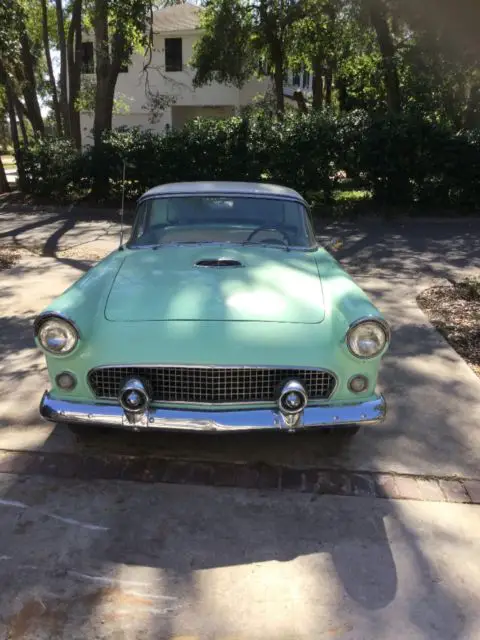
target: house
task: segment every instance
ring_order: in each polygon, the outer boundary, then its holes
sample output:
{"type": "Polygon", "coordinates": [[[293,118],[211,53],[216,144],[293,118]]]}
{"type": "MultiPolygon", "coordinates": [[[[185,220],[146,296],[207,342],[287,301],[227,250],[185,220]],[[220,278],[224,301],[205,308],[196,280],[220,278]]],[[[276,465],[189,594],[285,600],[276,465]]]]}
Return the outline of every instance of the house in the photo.
{"type": "MultiPolygon", "coordinates": [[[[238,113],[241,107],[248,105],[257,95],[265,93],[270,85],[269,78],[253,78],[240,89],[230,85],[215,83],[194,89],[193,84],[194,70],[189,66],[194,44],[201,35],[200,25],[201,7],[188,3],[181,3],[156,11],[153,16],[154,48],[148,71],[144,70],[146,59],[142,54],[134,53],[130,63],[119,75],[115,92],[116,107],[113,119],[113,126],[136,126],[161,132],[170,127],[179,129],[188,121],[197,117],[225,118],[238,113]],[[161,114],[156,109],[152,115],[152,103],[162,104],[161,114]]],[[[83,83],[94,82],[94,43],[86,38],[83,44],[83,83]]],[[[92,142],[93,112],[81,112],[82,142],[86,144],[92,142]]]]}

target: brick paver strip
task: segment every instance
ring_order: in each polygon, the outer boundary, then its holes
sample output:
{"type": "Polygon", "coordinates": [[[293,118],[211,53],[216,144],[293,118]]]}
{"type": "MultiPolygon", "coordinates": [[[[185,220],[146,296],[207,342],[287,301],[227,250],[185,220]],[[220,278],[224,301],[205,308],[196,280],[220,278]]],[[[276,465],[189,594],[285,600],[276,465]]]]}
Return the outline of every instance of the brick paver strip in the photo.
{"type": "Polygon", "coordinates": [[[181,460],[143,456],[86,454],[72,454],[0,451],[0,472],[24,475],[42,475],[61,478],[98,479],[112,479],[155,483],[159,482],[289,491],[332,495],[465,503],[480,504],[480,479],[440,478],[388,473],[362,472],[334,469],[300,469],[262,464],[248,464],[181,460]]]}
{"type": "Polygon", "coordinates": [[[417,478],[416,480],[420,493],[421,498],[422,500],[443,502],[445,498],[438,481],[434,479],[421,478],[417,478]]]}
{"type": "Polygon", "coordinates": [[[480,504],[480,480],[464,480],[464,486],[472,502],[476,504],[480,504]]]}
{"type": "Polygon", "coordinates": [[[463,485],[459,480],[455,479],[446,480],[440,479],[439,484],[448,502],[458,502],[462,503],[467,502],[471,502],[470,498],[465,489],[463,485]]]}

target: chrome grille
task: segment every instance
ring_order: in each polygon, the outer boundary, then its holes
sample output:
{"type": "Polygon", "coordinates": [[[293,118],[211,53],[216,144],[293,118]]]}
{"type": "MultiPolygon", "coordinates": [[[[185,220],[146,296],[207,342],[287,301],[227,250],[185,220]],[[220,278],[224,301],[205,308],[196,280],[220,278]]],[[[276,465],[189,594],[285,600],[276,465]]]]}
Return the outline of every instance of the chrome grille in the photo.
{"type": "Polygon", "coordinates": [[[122,385],[130,377],[138,377],[149,385],[154,402],[219,404],[226,403],[249,403],[274,401],[276,392],[281,383],[289,379],[298,379],[303,383],[310,399],[328,399],[335,388],[335,377],[330,372],[317,369],[293,369],[246,367],[200,367],[170,366],[160,367],[156,366],[136,367],[110,366],[91,370],[88,377],[90,386],[97,397],[103,399],[117,399],[122,385]]]}

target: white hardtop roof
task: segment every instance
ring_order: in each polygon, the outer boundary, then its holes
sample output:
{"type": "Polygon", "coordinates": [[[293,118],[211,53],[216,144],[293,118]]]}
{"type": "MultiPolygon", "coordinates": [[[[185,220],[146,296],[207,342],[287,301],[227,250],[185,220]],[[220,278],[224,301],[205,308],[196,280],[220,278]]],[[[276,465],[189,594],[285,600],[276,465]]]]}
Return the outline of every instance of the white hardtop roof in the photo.
{"type": "Polygon", "coordinates": [[[180,182],[161,185],[154,187],[141,196],[140,200],[147,198],[158,196],[205,195],[229,195],[280,198],[299,201],[305,203],[301,195],[294,190],[286,187],[267,183],[224,181],[201,181],[197,182],[180,182]]]}

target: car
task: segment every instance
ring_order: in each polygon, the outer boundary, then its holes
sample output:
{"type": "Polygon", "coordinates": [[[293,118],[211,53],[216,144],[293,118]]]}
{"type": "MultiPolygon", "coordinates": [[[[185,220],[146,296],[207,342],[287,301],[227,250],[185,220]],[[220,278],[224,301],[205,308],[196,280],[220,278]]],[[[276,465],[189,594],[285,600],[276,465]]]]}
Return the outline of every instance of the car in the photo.
{"type": "Polygon", "coordinates": [[[390,329],[384,317],[328,250],[316,241],[308,205],[300,194],[289,188],[269,184],[233,182],[170,183],[150,189],[139,199],[131,236],[55,300],[34,321],[35,342],[45,353],[51,387],[41,399],[40,413],[46,420],[76,426],[116,427],[137,430],[233,431],[270,429],[297,432],[312,428],[342,429],[344,433],[355,433],[361,425],[379,424],[385,418],[386,402],[376,388],[379,368],[390,341],[390,329]]]}

